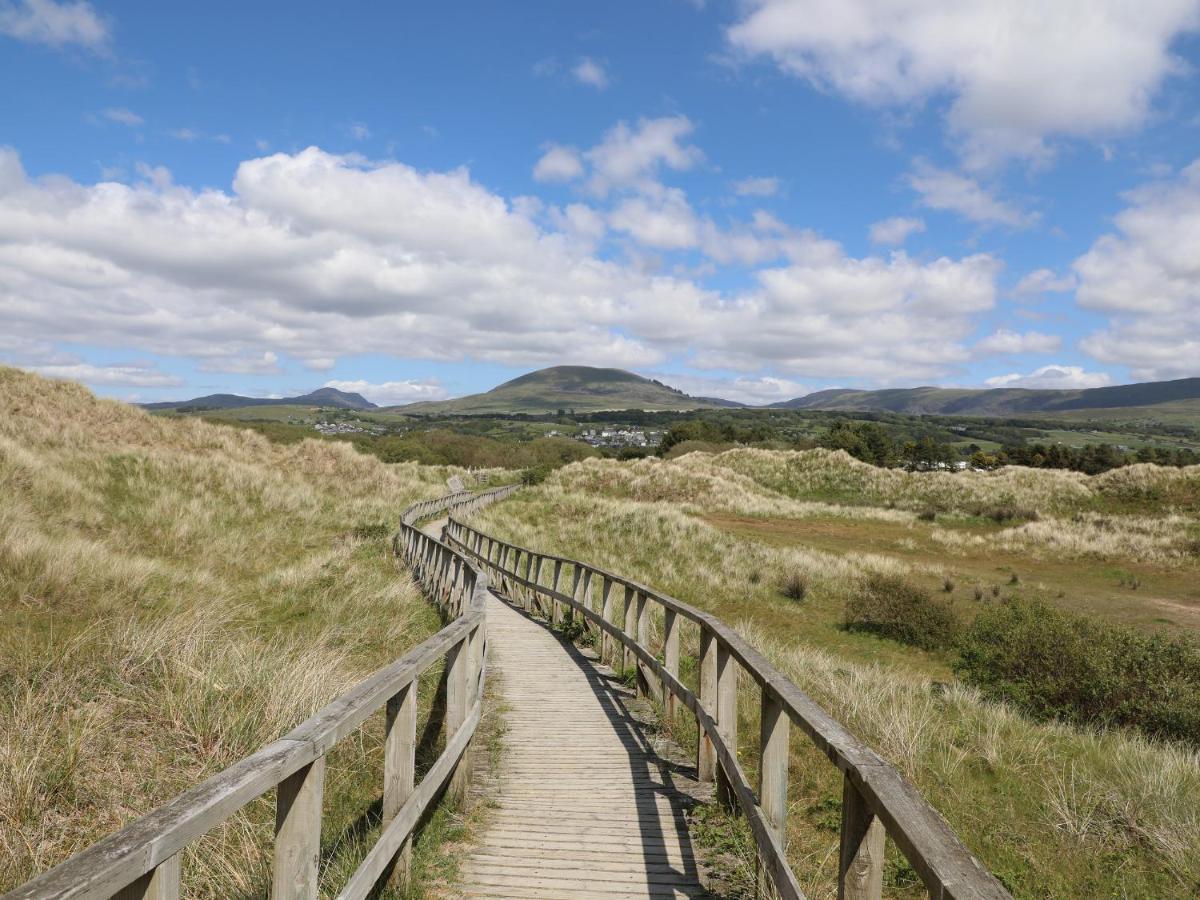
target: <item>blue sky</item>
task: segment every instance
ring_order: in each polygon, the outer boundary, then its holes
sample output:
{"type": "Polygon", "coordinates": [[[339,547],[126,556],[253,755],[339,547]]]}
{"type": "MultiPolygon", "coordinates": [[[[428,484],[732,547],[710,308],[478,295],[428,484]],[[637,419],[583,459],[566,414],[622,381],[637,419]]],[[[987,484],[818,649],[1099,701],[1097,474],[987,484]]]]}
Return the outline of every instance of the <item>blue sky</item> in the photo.
{"type": "Polygon", "coordinates": [[[1200,3],[1165,0],[1042,3],[1034,0],[759,0],[740,2],[337,4],[169,4],[0,0],[0,360],[142,401],[223,391],[275,396],[333,383],[385,404],[474,392],[537,366],[572,363],[627,367],[699,393],[767,403],[831,386],[973,385],[1080,386],[1200,375],[1200,110],[1196,90],[1200,3]]]}

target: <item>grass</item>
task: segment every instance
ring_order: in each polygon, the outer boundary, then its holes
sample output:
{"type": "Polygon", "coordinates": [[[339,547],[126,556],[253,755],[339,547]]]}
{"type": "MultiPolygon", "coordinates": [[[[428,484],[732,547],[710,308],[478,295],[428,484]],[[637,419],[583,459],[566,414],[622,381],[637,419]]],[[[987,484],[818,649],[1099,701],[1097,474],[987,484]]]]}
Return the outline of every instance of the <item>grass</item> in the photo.
{"type": "MultiPolygon", "coordinates": [[[[402,508],[412,501],[444,492],[448,470],[382,463],[335,442],[307,441],[283,447],[253,433],[186,418],[151,417],[123,404],[98,400],[81,388],[0,367],[0,611],[0,892],[15,887],[283,733],[332,698],[439,628],[438,616],[391,560],[386,543],[402,508]]],[[[323,856],[327,886],[346,876],[370,845],[382,768],[382,721],[372,721],[328,757],[323,856]]],[[[194,845],[184,860],[185,891],[192,897],[260,896],[268,873],[274,802],[268,794],[194,845]]],[[[423,680],[424,716],[436,681],[435,673],[423,680]]]]}
{"type": "MultiPolygon", "coordinates": [[[[840,628],[846,600],[865,580],[877,575],[906,578],[951,601],[965,617],[996,597],[1019,593],[1087,607],[1089,585],[1109,578],[1149,629],[1161,609],[1146,602],[1165,584],[1186,607],[1196,565],[1168,536],[1153,564],[1144,562],[1136,541],[1122,554],[1121,536],[1193,534],[1199,471],[1143,467],[1093,478],[1072,473],[1021,470],[964,476],[879,471],[823,451],[805,454],[739,450],[717,456],[693,453],[671,461],[579,463],[557,471],[545,482],[479,514],[476,525],[516,543],[587,560],[649,584],[713,612],[741,632],[798,685],[911,778],[966,842],[1018,897],[1192,897],[1200,890],[1200,761],[1194,750],[1119,731],[1100,732],[1056,723],[1038,723],[956,682],[950,670],[951,655],[840,628]],[[1040,531],[1004,538],[1006,533],[1057,520],[1086,534],[1091,516],[1107,517],[1114,542],[1099,547],[1040,531]],[[999,504],[1036,510],[1038,523],[997,523],[985,513],[999,504]],[[805,601],[786,600],[778,589],[797,573],[806,581],[805,601]],[[934,539],[938,531],[983,539],[956,545],[934,539]],[[1119,582],[1147,572],[1136,592],[1119,582]],[[938,508],[935,522],[919,521],[920,511],[938,508]]],[[[792,736],[789,853],[808,897],[834,897],[841,775],[799,735],[792,736]]],[[[740,701],[742,760],[754,775],[758,695],[746,687],[740,701]]],[[[885,878],[892,894],[921,896],[916,874],[892,847],[885,878]]],[[[695,679],[695,649],[685,642],[681,667],[685,680],[695,679]]],[[[676,738],[686,747],[690,724],[684,716],[676,738]]],[[[1099,600],[1092,609],[1107,616],[1113,605],[1099,600]]],[[[1190,619],[1180,616],[1173,627],[1187,630],[1190,619]]]]}

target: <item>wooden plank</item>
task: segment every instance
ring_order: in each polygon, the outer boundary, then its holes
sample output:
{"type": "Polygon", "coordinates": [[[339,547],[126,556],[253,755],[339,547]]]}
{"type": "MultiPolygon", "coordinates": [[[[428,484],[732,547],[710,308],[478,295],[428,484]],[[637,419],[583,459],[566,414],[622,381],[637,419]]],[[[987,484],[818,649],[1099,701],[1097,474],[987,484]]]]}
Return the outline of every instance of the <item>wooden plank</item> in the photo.
{"type": "Polygon", "coordinates": [[[882,823],[871,811],[850,778],[845,777],[843,791],[838,892],[839,900],[881,900],[882,891],[886,834],[882,823]]]}
{"type": "Polygon", "coordinates": [[[321,822],[325,766],[323,755],[278,784],[277,793],[274,859],[272,873],[272,900],[316,900],[318,893],[318,867],[320,855],[321,822]]]}
{"type": "Polygon", "coordinates": [[[636,601],[637,593],[633,588],[624,587],[624,611],[623,634],[629,641],[623,643],[624,649],[622,661],[622,672],[628,671],[634,663],[636,659],[629,642],[636,641],[636,622],[637,618],[636,601]]]}

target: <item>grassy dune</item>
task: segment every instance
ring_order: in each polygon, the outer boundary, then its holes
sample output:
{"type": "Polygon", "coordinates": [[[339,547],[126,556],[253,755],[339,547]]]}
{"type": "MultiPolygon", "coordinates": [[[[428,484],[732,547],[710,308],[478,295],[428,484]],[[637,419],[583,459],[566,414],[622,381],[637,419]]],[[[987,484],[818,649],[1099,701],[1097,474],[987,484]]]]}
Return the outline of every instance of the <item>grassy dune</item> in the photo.
{"type": "MultiPolygon", "coordinates": [[[[479,525],[519,543],[576,556],[635,577],[716,613],[744,634],[799,685],[906,773],[1017,897],[1192,897],[1200,890],[1200,759],[1194,751],[1119,732],[1096,733],[1056,724],[1037,724],[953,681],[947,656],[839,628],[844,600],[869,573],[879,572],[939,585],[975,571],[990,603],[994,592],[1045,596],[1054,602],[1087,604],[1086,588],[1096,569],[1135,569],[1152,539],[1156,570],[1196,604],[1196,502],[1200,471],[1139,467],[1092,478],[1074,473],[1010,470],[984,475],[934,475],[884,471],[858,464],[843,454],[743,451],[623,464],[593,460],[563,468],[546,482],[480,514],[479,525]],[[1014,570],[972,570],[976,557],[1008,543],[1016,545],[1014,570]],[[1037,560],[1057,567],[1071,594],[1028,575],[1037,560]],[[995,522],[988,513],[998,506],[1022,508],[1039,519],[995,522]],[[982,539],[985,546],[967,551],[935,538],[935,532],[982,539]],[[805,584],[804,600],[786,599],[780,590],[793,575],[805,584]],[[1070,538],[1097,530],[1108,536],[1102,541],[1070,538]]],[[[827,762],[797,737],[793,742],[791,855],[809,897],[834,897],[840,781],[827,762]]],[[[891,890],[902,896],[920,896],[912,871],[893,853],[886,873],[891,890]]],[[[747,747],[757,736],[756,695],[743,691],[741,735],[747,747]]],[[[980,602],[958,582],[952,593],[965,616],[980,602]]],[[[1143,595],[1126,589],[1134,605],[1145,602],[1143,595]]]]}
{"type": "MultiPolygon", "coordinates": [[[[98,400],[81,388],[0,367],[0,664],[0,892],[13,887],[283,733],[328,700],[438,628],[437,616],[385,552],[400,510],[413,500],[444,492],[445,470],[382,463],[339,443],[312,441],[281,447],[250,431],[214,426],[195,419],[157,419],[124,405],[98,400]]],[[[233,897],[261,894],[274,815],[270,796],[207,838],[184,860],[188,896],[233,897]]],[[[330,875],[350,868],[372,823],[357,820],[378,792],[381,735],[368,728],[333,753],[327,774],[325,831],[330,875]]]]}

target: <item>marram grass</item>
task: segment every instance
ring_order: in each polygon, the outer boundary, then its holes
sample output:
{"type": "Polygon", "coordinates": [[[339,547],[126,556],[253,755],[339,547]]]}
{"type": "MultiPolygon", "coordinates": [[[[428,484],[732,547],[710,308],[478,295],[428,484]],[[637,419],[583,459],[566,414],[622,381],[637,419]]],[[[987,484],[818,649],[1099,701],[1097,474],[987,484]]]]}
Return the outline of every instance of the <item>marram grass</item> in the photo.
{"type": "MultiPolygon", "coordinates": [[[[186,419],[153,418],[127,405],[99,400],[80,387],[0,367],[0,792],[0,893],[16,886],[282,734],[329,700],[439,628],[437,615],[387,553],[386,539],[406,504],[445,492],[446,469],[384,464],[343,444],[311,440],[281,447],[252,432],[186,419]]],[[[324,839],[326,886],[346,877],[365,850],[378,823],[367,814],[381,784],[382,725],[376,721],[338,747],[328,761],[324,839]]],[[[269,873],[273,809],[270,793],[197,844],[184,860],[187,896],[219,898],[261,896],[269,873]]]]}

